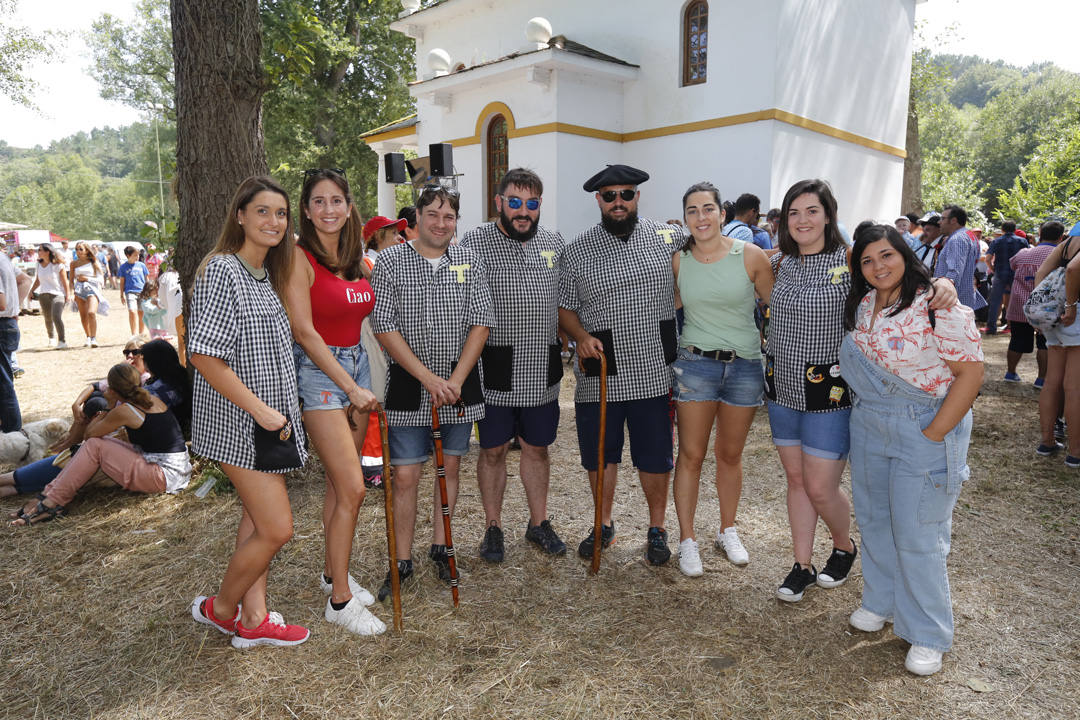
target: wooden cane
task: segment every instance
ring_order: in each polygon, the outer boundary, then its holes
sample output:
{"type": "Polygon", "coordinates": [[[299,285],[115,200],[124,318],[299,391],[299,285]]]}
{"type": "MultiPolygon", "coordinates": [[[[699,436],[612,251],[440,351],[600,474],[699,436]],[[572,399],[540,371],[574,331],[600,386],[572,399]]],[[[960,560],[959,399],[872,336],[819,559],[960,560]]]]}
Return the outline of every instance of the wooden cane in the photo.
{"type": "Polygon", "coordinates": [[[450,582],[454,608],[459,605],[458,575],[456,565],[455,553],[452,541],[450,513],[446,483],[441,430],[437,408],[433,404],[432,409],[432,431],[435,453],[437,478],[440,492],[446,548],[450,572],[450,582]]]}
{"type": "MultiPolygon", "coordinates": [[[[598,469],[596,475],[596,481],[593,485],[594,501],[594,538],[591,574],[597,574],[599,570],[602,545],[603,483],[605,467],[605,452],[607,397],[606,381],[607,369],[606,354],[602,350],[599,357],[600,369],[599,420],[598,455],[598,469]]],[[[581,357],[580,362],[583,373],[585,359],[581,357]]]]}
{"type": "Polygon", "coordinates": [[[384,409],[380,405],[377,410],[383,457],[383,468],[382,481],[384,493],[386,528],[390,568],[389,572],[393,613],[393,626],[396,633],[401,634],[403,625],[402,620],[402,608],[398,564],[396,556],[396,541],[394,523],[393,500],[387,421],[384,409]]]}

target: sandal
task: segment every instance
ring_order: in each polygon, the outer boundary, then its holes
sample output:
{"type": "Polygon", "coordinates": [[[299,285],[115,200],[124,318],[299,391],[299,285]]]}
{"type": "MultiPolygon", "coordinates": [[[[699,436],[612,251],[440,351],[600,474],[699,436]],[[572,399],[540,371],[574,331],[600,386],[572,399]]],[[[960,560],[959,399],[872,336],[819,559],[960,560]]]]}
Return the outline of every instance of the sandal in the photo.
{"type": "Polygon", "coordinates": [[[65,506],[58,505],[51,507],[44,505],[45,496],[42,494],[38,494],[39,499],[34,510],[27,514],[23,508],[19,510],[16,517],[11,524],[15,526],[28,527],[32,525],[50,521],[67,514],[65,506]],[[19,525],[19,521],[23,522],[19,525]]]}

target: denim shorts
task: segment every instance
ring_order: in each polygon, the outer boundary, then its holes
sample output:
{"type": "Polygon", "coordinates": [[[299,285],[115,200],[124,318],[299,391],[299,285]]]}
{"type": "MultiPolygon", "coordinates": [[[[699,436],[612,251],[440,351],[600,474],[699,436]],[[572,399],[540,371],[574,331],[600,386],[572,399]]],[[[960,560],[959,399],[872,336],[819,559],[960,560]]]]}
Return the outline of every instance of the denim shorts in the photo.
{"type": "MultiPolygon", "coordinates": [[[[388,440],[390,455],[391,465],[410,465],[424,463],[432,453],[434,445],[430,426],[393,426],[388,429],[388,440]]],[[[468,454],[470,437],[474,425],[470,423],[441,424],[442,442],[444,455],[461,456],[468,454]]]]}
{"type": "Polygon", "coordinates": [[[140,312],[139,299],[141,292],[124,292],[123,297],[124,301],[129,312],[135,313],[140,312]]]}
{"type": "Polygon", "coordinates": [[[680,348],[673,366],[674,378],[673,398],[678,402],[697,401],[721,402],[734,407],[757,407],[761,405],[764,397],[764,384],[763,367],[760,359],[749,359],[737,357],[729,362],[696,355],[685,348],[680,348]]]}
{"type": "Polygon", "coordinates": [[[519,436],[529,445],[544,447],[551,445],[556,438],[560,414],[558,399],[546,404],[532,407],[510,407],[487,404],[485,410],[485,417],[477,422],[480,448],[489,449],[498,447],[510,441],[515,435],[519,436]]]}
{"type": "Polygon", "coordinates": [[[74,286],[74,296],[80,299],[87,300],[91,297],[95,296],[94,287],[89,282],[79,282],[77,281],[74,286]]]}
{"type": "MultiPolygon", "coordinates": [[[[640,471],[651,473],[667,473],[673,468],[673,449],[672,420],[668,394],[651,398],[607,403],[605,439],[605,464],[621,464],[624,439],[624,423],[629,433],[632,464],[640,471]]],[[[593,403],[575,403],[576,422],[582,466],[589,471],[597,470],[599,431],[599,402],[593,403]]]]}
{"type": "Polygon", "coordinates": [[[770,401],[768,405],[769,418],[774,444],[778,446],[801,446],[804,453],[829,460],[846,460],[850,447],[849,423],[851,408],[818,413],[802,412],[782,406],[770,401]]]}
{"type": "Polygon", "coordinates": [[[1060,346],[1069,347],[1080,346],[1080,320],[1076,320],[1069,326],[1064,326],[1060,322],[1055,326],[1044,331],[1047,346],[1060,346]]]}
{"type": "MultiPolygon", "coordinates": [[[[299,345],[294,343],[294,356],[297,368],[298,391],[302,410],[306,412],[316,410],[334,410],[344,408],[350,404],[346,392],[342,391],[307,355],[299,345]]],[[[361,344],[350,347],[342,347],[328,346],[335,359],[360,387],[370,390],[371,383],[368,359],[361,344]]]]}

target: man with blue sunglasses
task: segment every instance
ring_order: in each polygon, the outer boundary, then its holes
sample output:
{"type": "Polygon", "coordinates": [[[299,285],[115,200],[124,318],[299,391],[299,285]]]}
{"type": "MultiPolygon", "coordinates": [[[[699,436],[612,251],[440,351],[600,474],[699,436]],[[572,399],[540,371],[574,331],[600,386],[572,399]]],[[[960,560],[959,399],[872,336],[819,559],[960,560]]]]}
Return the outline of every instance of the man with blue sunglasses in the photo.
{"type": "Polygon", "coordinates": [[[500,181],[495,198],[498,217],[464,234],[461,245],[475,251],[482,259],[494,302],[495,322],[481,355],[484,379],[485,417],[478,422],[480,453],[476,469],[487,526],[479,554],[490,562],[500,563],[504,557],[504,538],[501,526],[501,512],[507,479],[506,459],[511,442],[516,435],[521,443],[520,474],[531,516],[524,537],[549,555],[563,555],[567,550],[546,516],[550,469],[548,447],[555,441],[559,419],[559,394],[562,374],[561,347],[557,333],[560,259],[565,245],[560,235],[538,225],[543,185],[536,173],[521,167],[509,170],[500,181]]]}

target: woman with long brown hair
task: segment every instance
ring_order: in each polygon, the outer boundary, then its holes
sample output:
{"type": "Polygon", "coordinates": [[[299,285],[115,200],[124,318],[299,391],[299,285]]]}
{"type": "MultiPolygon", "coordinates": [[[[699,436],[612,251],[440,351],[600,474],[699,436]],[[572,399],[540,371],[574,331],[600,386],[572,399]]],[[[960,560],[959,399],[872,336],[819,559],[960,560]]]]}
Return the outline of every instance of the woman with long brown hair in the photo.
{"type": "Polygon", "coordinates": [[[192,618],[231,636],[234,648],[245,648],[257,645],[297,645],[309,637],[307,628],[285,624],[280,614],[266,610],[267,568],[278,551],[292,536],[292,516],[283,473],[300,468],[306,459],[285,301],[294,245],[290,234],[290,207],[286,192],[269,177],[252,177],[242,182],[233,199],[219,239],[197,271],[192,294],[188,342],[190,363],[195,369],[192,447],[196,453],[219,462],[242,500],[242,515],[237,533],[236,548],[216,596],[197,596],[191,606],[192,618]]]}
{"type": "Polygon", "coordinates": [[[364,256],[362,225],[343,172],[332,169],[306,170],[301,194],[300,235],[287,290],[289,317],[296,346],[297,379],[305,426],[326,471],[326,488],[323,518],[325,533],[325,557],[320,586],[328,596],[324,619],[363,636],[383,633],[387,627],[366,608],[375,598],[352,578],[348,570],[359,508],[366,493],[359,451],[367,429],[368,415],[377,405],[371,386],[368,358],[361,342],[361,324],[374,307],[374,297],[364,256]]]}
{"type": "Polygon", "coordinates": [[[96,337],[97,325],[97,313],[103,300],[101,289],[104,282],[104,271],[87,242],[79,241],[75,247],[75,258],[71,265],[70,270],[73,286],[73,292],[86,338],[86,347],[99,347],[96,337]]]}

